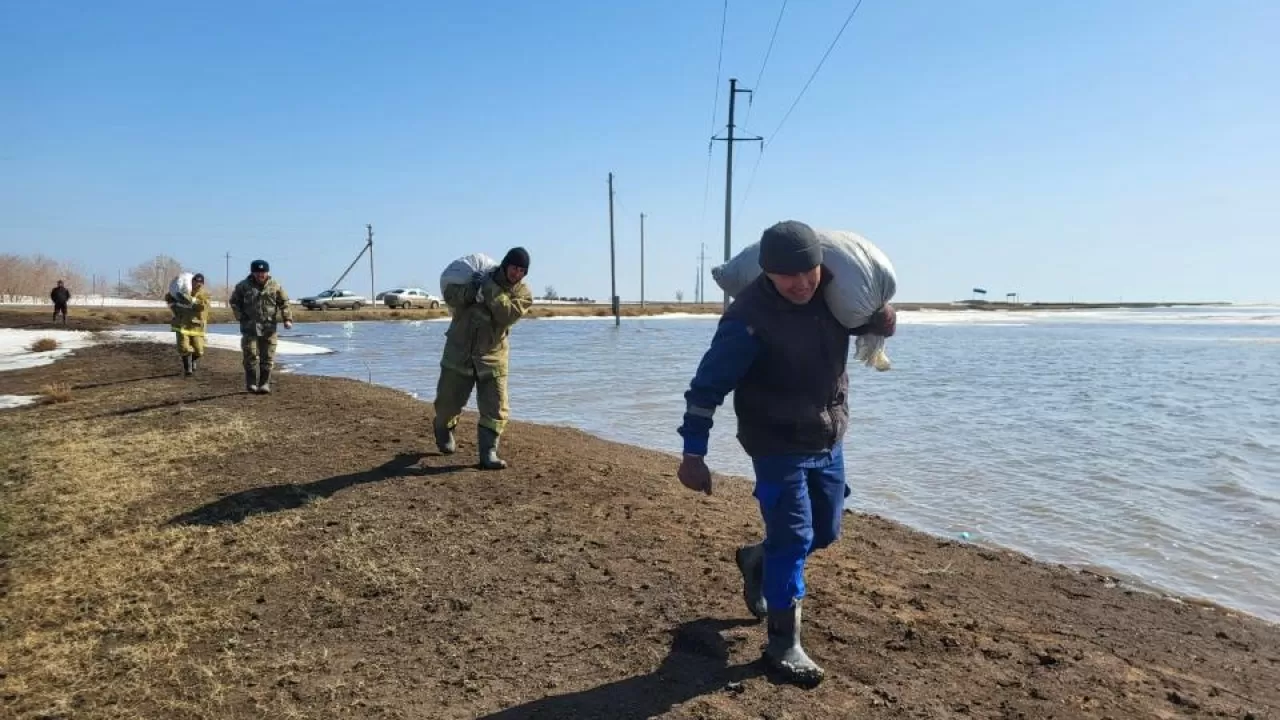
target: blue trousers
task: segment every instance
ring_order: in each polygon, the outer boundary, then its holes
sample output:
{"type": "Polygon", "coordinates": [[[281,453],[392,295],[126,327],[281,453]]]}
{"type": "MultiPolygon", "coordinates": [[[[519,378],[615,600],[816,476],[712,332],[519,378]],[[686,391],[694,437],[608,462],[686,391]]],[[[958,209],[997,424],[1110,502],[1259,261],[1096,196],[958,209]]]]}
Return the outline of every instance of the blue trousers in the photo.
{"type": "Polygon", "coordinates": [[[763,591],[769,608],[787,608],[805,595],[804,570],[807,557],[814,551],[830,546],[839,537],[844,501],[850,492],[846,483],[842,448],[838,446],[829,452],[817,455],[778,455],[753,458],[756,481],[754,495],[758,499],[765,527],[763,574],[763,591]]]}

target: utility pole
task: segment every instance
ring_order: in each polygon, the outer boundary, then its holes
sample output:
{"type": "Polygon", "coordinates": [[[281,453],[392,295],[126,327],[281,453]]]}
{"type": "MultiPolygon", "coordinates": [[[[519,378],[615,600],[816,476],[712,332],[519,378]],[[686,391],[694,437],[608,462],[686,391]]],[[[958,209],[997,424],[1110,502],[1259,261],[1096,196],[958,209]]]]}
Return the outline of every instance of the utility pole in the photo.
{"type": "Polygon", "coordinates": [[[641,212],[640,217],[640,304],[642,308],[645,307],[645,265],[644,226],[645,214],[641,212]]]}
{"type": "Polygon", "coordinates": [[[705,250],[705,243],[702,243],[699,259],[698,282],[698,303],[705,303],[705,261],[706,257],[705,250]]]}
{"type": "Polygon", "coordinates": [[[373,233],[371,224],[367,224],[367,241],[370,257],[371,292],[369,299],[371,306],[375,303],[376,294],[375,271],[373,249],[373,233]]]}
{"type": "Polygon", "coordinates": [[[224,291],[228,293],[227,299],[229,300],[229,293],[231,292],[231,288],[229,280],[230,275],[229,272],[230,260],[231,256],[228,250],[225,254],[225,270],[224,291]]]}
{"type": "MultiPolygon", "coordinates": [[[[729,262],[731,255],[732,180],[733,176],[733,148],[735,142],[746,141],[761,141],[763,150],[763,138],[758,136],[754,137],[735,138],[734,133],[735,102],[737,93],[753,93],[751,89],[738,89],[736,78],[730,78],[729,107],[727,130],[727,138],[712,138],[718,141],[725,141],[727,145],[724,235],[724,261],[729,262]]],[[[729,294],[724,292],[724,309],[727,310],[729,302],[729,294]]]]}
{"type": "Polygon", "coordinates": [[[615,318],[615,327],[620,326],[620,304],[616,289],[616,263],[614,221],[614,201],[613,174],[611,171],[608,176],[609,206],[609,221],[611,264],[611,303],[615,318]]]}

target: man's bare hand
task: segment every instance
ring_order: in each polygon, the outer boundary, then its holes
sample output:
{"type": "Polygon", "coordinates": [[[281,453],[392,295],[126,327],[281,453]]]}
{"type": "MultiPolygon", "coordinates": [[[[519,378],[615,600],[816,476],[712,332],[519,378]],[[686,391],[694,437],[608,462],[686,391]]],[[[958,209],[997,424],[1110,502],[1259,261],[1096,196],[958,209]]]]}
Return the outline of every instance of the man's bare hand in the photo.
{"type": "Polygon", "coordinates": [[[286,320],[284,323],[284,328],[287,330],[292,328],[293,324],[294,323],[290,320],[286,320]]]}
{"type": "Polygon", "coordinates": [[[681,463],[677,474],[681,483],[691,490],[704,493],[709,496],[712,494],[712,483],[710,471],[701,456],[685,455],[681,463]]]}

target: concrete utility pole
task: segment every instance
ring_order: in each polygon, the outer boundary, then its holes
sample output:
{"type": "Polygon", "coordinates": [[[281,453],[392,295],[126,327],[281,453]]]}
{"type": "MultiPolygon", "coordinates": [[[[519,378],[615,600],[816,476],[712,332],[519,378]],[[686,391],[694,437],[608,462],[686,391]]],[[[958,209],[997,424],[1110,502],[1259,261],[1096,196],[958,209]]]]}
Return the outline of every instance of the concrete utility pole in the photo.
{"type": "Polygon", "coordinates": [[[642,308],[645,307],[645,265],[644,226],[645,214],[641,212],[640,217],[640,304],[642,308]]]}
{"type": "Polygon", "coordinates": [[[614,220],[614,203],[613,174],[611,171],[608,176],[609,206],[609,220],[611,267],[611,302],[615,318],[615,327],[620,326],[620,304],[616,288],[616,262],[614,220]]]}
{"type": "MultiPolygon", "coordinates": [[[[734,133],[735,102],[737,93],[753,93],[751,89],[738,89],[736,78],[730,78],[729,109],[727,128],[727,138],[712,138],[717,141],[725,141],[727,145],[726,172],[724,237],[724,261],[728,262],[731,257],[732,180],[733,176],[733,148],[735,142],[748,141],[752,142],[761,141],[763,150],[763,138],[758,136],[751,137],[735,138],[734,133]]],[[[729,302],[729,294],[724,292],[724,309],[727,310],[729,302]]]]}
{"type": "Polygon", "coordinates": [[[370,261],[371,293],[369,297],[369,301],[372,306],[375,302],[376,294],[375,271],[373,248],[373,233],[371,224],[367,224],[367,244],[369,249],[370,261]]]}
{"type": "Polygon", "coordinates": [[[231,289],[229,280],[230,274],[229,270],[231,257],[228,250],[225,254],[225,276],[224,289],[228,294],[228,300],[231,289]]]}

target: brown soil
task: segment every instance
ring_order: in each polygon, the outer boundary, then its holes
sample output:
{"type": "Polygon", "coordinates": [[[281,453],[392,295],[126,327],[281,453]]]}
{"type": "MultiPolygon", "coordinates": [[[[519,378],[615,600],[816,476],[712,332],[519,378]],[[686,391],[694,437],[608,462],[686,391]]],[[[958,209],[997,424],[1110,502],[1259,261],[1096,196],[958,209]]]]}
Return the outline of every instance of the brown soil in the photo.
{"type": "Polygon", "coordinates": [[[830,677],[814,691],[778,684],[758,660],[765,630],[746,616],[731,552],[760,533],[748,483],[722,477],[712,498],[685,492],[674,478],[675,459],[560,428],[513,424],[503,446],[513,468],[496,474],[474,470],[473,423],[461,427],[459,455],[444,458],[429,448],[430,407],[396,391],[344,380],[284,375],[270,398],[240,393],[237,356],[215,351],[196,378],[184,381],[169,347],[128,345],[82,350],[55,365],[0,374],[0,393],[35,393],[54,382],[70,386],[67,402],[0,411],[0,716],[19,718],[850,718],[1280,718],[1280,627],[1216,607],[1139,592],[1107,578],[1040,564],[1017,554],[938,539],[873,516],[848,514],[843,540],[812,559],[805,610],[807,647],[830,677]]]}

